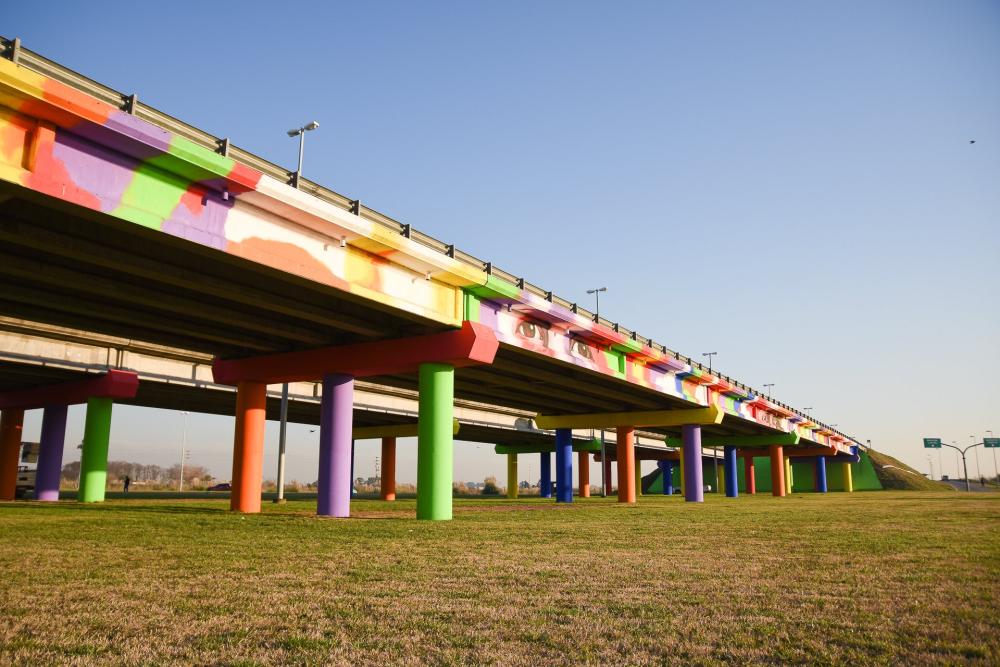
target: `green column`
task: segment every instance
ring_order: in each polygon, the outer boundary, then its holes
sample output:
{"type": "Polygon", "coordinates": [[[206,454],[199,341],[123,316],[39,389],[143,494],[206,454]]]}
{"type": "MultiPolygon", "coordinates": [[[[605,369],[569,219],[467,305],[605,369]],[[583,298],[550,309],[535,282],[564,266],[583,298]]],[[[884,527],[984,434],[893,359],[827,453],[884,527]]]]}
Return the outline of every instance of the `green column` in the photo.
{"type": "Polygon", "coordinates": [[[452,516],[454,368],[449,364],[425,363],[419,367],[419,407],[417,485],[417,518],[431,520],[450,520],[452,516]]]}
{"type": "Polygon", "coordinates": [[[109,398],[89,398],[87,406],[81,462],[78,501],[83,502],[102,502],[105,497],[109,442],[113,400],[109,398]]]}

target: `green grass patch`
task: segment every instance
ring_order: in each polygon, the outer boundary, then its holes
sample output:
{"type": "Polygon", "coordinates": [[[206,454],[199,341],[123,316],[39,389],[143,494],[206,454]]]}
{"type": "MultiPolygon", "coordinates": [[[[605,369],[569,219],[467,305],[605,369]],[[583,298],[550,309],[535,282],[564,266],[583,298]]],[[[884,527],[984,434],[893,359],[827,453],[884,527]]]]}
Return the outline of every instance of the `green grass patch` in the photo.
{"type": "Polygon", "coordinates": [[[1000,495],[894,492],[707,499],[703,505],[687,505],[679,497],[643,496],[635,508],[597,497],[562,507],[543,499],[456,500],[454,522],[416,522],[414,501],[355,500],[351,520],[318,519],[311,499],[264,505],[261,515],[230,514],[227,499],[115,499],[102,504],[0,502],[0,664],[711,664],[756,663],[998,664],[1000,657],[1000,495]]]}

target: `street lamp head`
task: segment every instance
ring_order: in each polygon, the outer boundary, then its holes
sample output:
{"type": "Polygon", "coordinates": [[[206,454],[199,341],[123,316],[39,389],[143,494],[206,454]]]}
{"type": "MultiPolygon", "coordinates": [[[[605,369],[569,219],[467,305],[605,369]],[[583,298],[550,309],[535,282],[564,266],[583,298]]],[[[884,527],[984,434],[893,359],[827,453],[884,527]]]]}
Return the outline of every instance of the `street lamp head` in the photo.
{"type": "Polygon", "coordinates": [[[607,287],[603,287],[595,289],[587,290],[587,294],[594,294],[607,291],[607,287]]]}
{"type": "Polygon", "coordinates": [[[317,129],[319,127],[319,123],[315,121],[313,121],[304,126],[303,130],[305,131],[309,131],[317,129]]]}
{"type": "Polygon", "coordinates": [[[287,133],[289,137],[294,137],[299,135],[307,131],[316,130],[319,126],[319,122],[313,121],[302,127],[294,129],[288,130],[287,133]]]}
{"type": "Polygon", "coordinates": [[[300,134],[303,131],[300,129],[294,129],[287,131],[288,136],[290,137],[294,137],[300,134]]]}

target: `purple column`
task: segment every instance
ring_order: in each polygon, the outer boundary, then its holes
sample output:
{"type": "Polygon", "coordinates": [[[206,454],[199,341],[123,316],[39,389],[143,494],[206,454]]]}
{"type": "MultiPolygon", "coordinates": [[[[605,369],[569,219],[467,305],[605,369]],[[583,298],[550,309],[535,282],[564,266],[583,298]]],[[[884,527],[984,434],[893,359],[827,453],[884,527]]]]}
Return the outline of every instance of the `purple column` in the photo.
{"type": "Polygon", "coordinates": [[[59,491],[68,407],[64,405],[52,405],[44,408],[41,431],[39,457],[37,461],[34,494],[35,500],[46,501],[59,501],[59,491]]]}
{"type": "Polygon", "coordinates": [[[321,413],[317,513],[321,516],[349,517],[351,496],[353,405],[354,377],[347,375],[329,374],[324,376],[321,403],[321,413]]]}
{"type": "Polygon", "coordinates": [[[699,425],[683,425],[682,434],[684,457],[684,472],[685,476],[684,493],[686,502],[704,502],[704,484],[702,466],[701,430],[699,425]]]}
{"type": "Polygon", "coordinates": [[[573,488],[572,477],[573,472],[572,459],[572,430],[567,428],[556,429],[556,502],[572,502],[572,492],[573,488]]]}
{"type": "Polygon", "coordinates": [[[551,453],[545,452],[540,453],[540,497],[545,498],[552,498],[551,479],[551,453]]]}

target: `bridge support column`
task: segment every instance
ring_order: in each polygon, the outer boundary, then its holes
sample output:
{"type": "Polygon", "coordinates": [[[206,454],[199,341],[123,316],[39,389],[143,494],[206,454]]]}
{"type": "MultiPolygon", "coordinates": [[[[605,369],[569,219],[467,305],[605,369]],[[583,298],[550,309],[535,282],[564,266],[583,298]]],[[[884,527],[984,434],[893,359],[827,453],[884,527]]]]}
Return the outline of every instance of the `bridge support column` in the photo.
{"type": "Polygon", "coordinates": [[[843,490],[846,492],[853,492],[853,484],[851,463],[841,463],[843,472],[842,474],[843,480],[843,490]]]}
{"type": "Polygon", "coordinates": [[[396,498],[396,437],[383,437],[381,445],[381,499],[388,501],[394,501],[396,498]]]}
{"type": "Polygon", "coordinates": [[[516,453],[507,453],[507,498],[515,500],[518,496],[518,462],[516,453]]]}
{"type": "Polygon", "coordinates": [[[604,477],[604,488],[606,489],[606,493],[609,494],[612,492],[613,481],[610,457],[605,456],[602,461],[602,473],[604,477]]]}
{"type": "Polygon", "coordinates": [[[783,497],[786,495],[785,474],[785,468],[783,452],[783,446],[769,446],[772,495],[778,497],[783,497]]]}
{"type": "Polygon", "coordinates": [[[266,413],[266,384],[257,382],[240,382],[237,386],[236,421],[234,439],[233,474],[232,472],[230,510],[245,513],[259,513],[261,508],[262,463],[266,413]]]}
{"type": "Polygon", "coordinates": [[[568,503],[572,501],[573,496],[572,445],[572,430],[567,428],[556,429],[556,482],[557,486],[556,501],[568,503]]]}
{"type": "Polygon", "coordinates": [[[34,498],[40,501],[58,501],[59,493],[68,405],[51,405],[44,408],[40,441],[40,447],[36,470],[34,498]]]}
{"type": "Polygon", "coordinates": [[[540,479],[539,494],[541,498],[552,498],[551,461],[551,454],[543,451],[540,455],[540,479]]]}
{"type": "Polygon", "coordinates": [[[585,450],[578,452],[578,495],[583,498],[590,498],[590,462],[588,454],[585,450]]]}
{"type": "Polygon", "coordinates": [[[642,486],[642,476],[641,461],[637,458],[634,463],[635,475],[635,492],[637,497],[641,497],[643,495],[642,486]]]}
{"type": "Polygon", "coordinates": [[[661,472],[661,482],[662,494],[669,496],[673,495],[673,485],[672,476],[673,468],[672,461],[666,460],[657,461],[657,465],[661,472]]]}
{"type": "Polygon", "coordinates": [[[701,439],[701,425],[683,425],[682,430],[682,436],[684,455],[685,477],[684,490],[686,502],[704,502],[703,465],[701,439]]]}
{"type": "Polygon", "coordinates": [[[329,374],[323,377],[321,412],[317,498],[317,515],[345,518],[350,516],[350,504],[353,481],[353,413],[354,379],[351,375],[329,374]]]}
{"type": "Polygon", "coordinates": [[[815,466],[815,490],[819,493],[827,493],[828,489],[827,483],[826,464],[826,460],[824,456],[817,456],[815,466]]]}
{"type": "Polygon", "coordinates": [[[789,495],[792,493],[793,485],[793,470],[791,464],[790,457],[785,456],[783,460],[785,477],[785,486],[786,494],[789,495]]]}
{"type": "Polygon", "coordinates": [[[622,503],[636,503],[636,498],[635,478],[634,473],[635,468],[634,435],[634,427],[618,426],[616,430],[617,446],[618,492],[618,501],[622,503]]]}
{"type": "Polygon", "coordinates": [[[4,409],[0,415],[0,501],[15,500],[16,492],[17,471],[19,463],[20,447],[22,440],[24,409],[4,409]]]}
{"type": "Polygon", "coordinates": [[[746,491],[748,495],[755,495],[756,491],[755,474],[755,466],[754,459],[751,452],[748,452],[748,454],[744,459],[745,485],[746,491]]]}
{"type": "Polygon", "coordinates": [[[735,446],[724,446],[724,474],[723,476],[725,488],[725,496],[733,498],[738,497],[738,488],[737,451],[735,446]]]}
{"type": "Polygon", "coordinates": [[[684,450],[683,445],[678,449],[679,461],[679,469],[680,487],[679,491],[682,495],[685,494],[686,487],[685,480],[685,469],[684,450]]]}
{"type": "Polygon", "coordinates": [[[424,363],[419,366],[419,403],[417,518],[427,520],[448,520],[452,519],[453,448],[454,365],[441,363],[424,363]]]}
{"type": "Polygon", "coordinates": [[[112,398],[93,398],[88,399],[81,459],[80,476],[78,498],[78,502],[104,502],[107,477],[108,456],[113,402],[112,398]]]}

